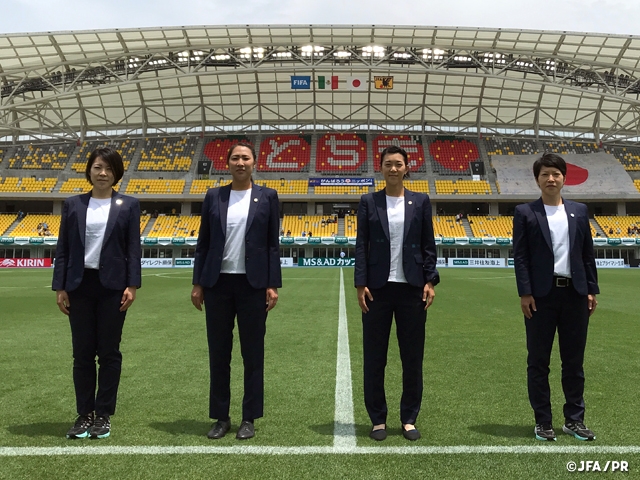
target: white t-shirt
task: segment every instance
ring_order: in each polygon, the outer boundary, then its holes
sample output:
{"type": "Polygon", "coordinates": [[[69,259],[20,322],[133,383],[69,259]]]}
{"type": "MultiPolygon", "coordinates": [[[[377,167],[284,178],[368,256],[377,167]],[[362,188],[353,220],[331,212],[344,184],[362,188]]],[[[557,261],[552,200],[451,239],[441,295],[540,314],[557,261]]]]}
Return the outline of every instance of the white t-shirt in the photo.
{"type": "Polygon", "coordinates": [[[569,242],[570,244],[568,225],[568,220],[565,209],[564,204],[557,206],[552,206],[544,205],[549,226],[554,256],[554,275],[566,277],[571,277],[570,259],[569,252],[569,242]]]}
{"type": "Polygon", "coordinates": [[[231,190],[227,214],[226,236],[221,269],[221,273],[240,274],[246,273],[245,260],[245,245],[246,227],[251,198],[252,188],[241,191],[231,190]]]}
{"type": "Polygon", "coordinates": [[[98,199],[91,197],[88,205],[86,217],[85,244],[85,257],[84,266],[88,269],[99,269],[100,256],[111,205],[111,198],[102,199],[98,199]]]}
{"type": "Polygon", "coordinates": [[[407,283],[403,268],[403,253],[404,223],[405,210],[404,197],[394,197],[386,195],[387,213],[389,226],[390,242],[390,269],[388,281],[392,282],[407,283]]]}

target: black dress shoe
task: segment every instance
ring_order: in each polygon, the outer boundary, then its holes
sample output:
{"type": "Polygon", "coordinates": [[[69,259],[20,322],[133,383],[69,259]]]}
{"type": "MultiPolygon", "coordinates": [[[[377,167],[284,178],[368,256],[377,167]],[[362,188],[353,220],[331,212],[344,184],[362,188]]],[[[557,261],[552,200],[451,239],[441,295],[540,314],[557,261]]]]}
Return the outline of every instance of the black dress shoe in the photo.
{"type": "Polygon", "coordinates": [[[382,441],[386,439],[387,437],[387,433],[386,428],[382,428],[382,429],[371,430],[369,434],[369,437],[377,441],[382,441]]]}
{"type": "Polygon", "coordinates": [[[236,436],[237,439],[242,440],[249,439],[255,436],[255,431],[253,422],[247,421],[242,421],[242,422],[236,436]]]}
{"type": "Polygon", "coordinates": [[[411,430],[405,430],[405,426],[403,423],[402,427],[402,431],[404,438],[411,441],[415,441],[421,438],[421,434],[417,428],[415,428],[411,430]]]}
{"type": "Polygon", "coordinates": [[[211,439],[218,439],[223,438],[230,429],[231,425],[230,420],[222,421],[218,420],[212,427],[210,431],[208,432],[207,436],[211,439]]]}

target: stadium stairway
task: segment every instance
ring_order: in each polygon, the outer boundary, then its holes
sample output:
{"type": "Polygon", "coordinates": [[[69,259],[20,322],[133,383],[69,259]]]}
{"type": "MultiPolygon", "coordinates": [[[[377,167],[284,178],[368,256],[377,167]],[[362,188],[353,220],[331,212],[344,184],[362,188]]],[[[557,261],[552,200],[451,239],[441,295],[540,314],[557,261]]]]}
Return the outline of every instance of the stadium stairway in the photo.
{"type": "Polygon", "coordinates": [[[345,219],[343,218],[339,218],[338,221],[338,231],[337,235],[340,236],[344,236],[346,228],[345,227],[345,219]]]}
{"type": "Polygon", "coordinates": [[[480,139],[478,141],[480,157],[484,165],[485,171],[485,177],[489,185],[491,190],[491,194],[499,194],[496,183],[497,178],[495,174],[493,173],[491,164],[489,160],[489,156],[486,147],[485,142],[480,139]]]}
{"type": "Polygon", "coordinates": [[[157,219],[155,218],[151,218],[147,223],[147,224],[145,227],[145,228],[141,234],[141,236],[145,237],[148,236],[152,229],[154,224],[157,219]]]}
{"type": "Polygon", "coordinates": [[[3,235],[6,236],[11,236],[11,234],[21,221],[22,220],[18,220],[16,216],[16,219],[8,228],[4,233],[3,235]]]}
{"type": "Polygon", "coordinates": [[[599,233],[601,237],[607,237],[607,235],[602,229],[599,224],[594,220],[596,219],[589,219],[590,223],[596,232],[597,233],[599,233]]]}
{"type": "Polygon", "coordinates": [[[461,222],[464,229],[467,237],[474,237],[474,235],[467,218],[463,218],[461,222]]]}
{"type": "MultiPolygon", "coordinates": [[[[316,168],[317,161],[316,157],[317,149],[317,144],[319,137],[318,133],[312,136],[311,145],[310,159],[309,170],[309,177],[314,177],[318,176],[316,168]]],[[[309,194],[313,193],[311,190],[312,186],[309,189],[309,194]]]]}

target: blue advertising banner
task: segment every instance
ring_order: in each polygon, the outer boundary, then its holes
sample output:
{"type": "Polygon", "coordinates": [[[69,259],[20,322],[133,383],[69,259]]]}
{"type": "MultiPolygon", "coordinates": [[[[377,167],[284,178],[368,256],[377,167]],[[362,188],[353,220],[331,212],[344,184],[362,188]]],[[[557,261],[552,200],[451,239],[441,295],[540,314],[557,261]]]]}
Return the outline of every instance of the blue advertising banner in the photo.
{"type": "Polygon", "coordinates": [[[374,186],[374,178],[362,178],[358,177],[354,178],[346,178],[309,178],[309,186],[350,186],[354,185],[359,186],[374,186]]]}
{"type": "Polygon", "coordinates": [[[311,87],[311,76],[291,76],[291,89],[305,89],[309,90],[311,87]]]}

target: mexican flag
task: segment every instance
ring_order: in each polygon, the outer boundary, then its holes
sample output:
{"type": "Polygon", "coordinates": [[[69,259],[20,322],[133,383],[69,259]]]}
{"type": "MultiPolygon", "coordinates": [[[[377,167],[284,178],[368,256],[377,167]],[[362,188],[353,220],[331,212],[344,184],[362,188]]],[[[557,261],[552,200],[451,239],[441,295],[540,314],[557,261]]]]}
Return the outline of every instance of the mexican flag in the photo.
{"type": "Polygon", "coordinates": [[[318,76],[318,89],[338,89],[338,76],[318,76]]]}

